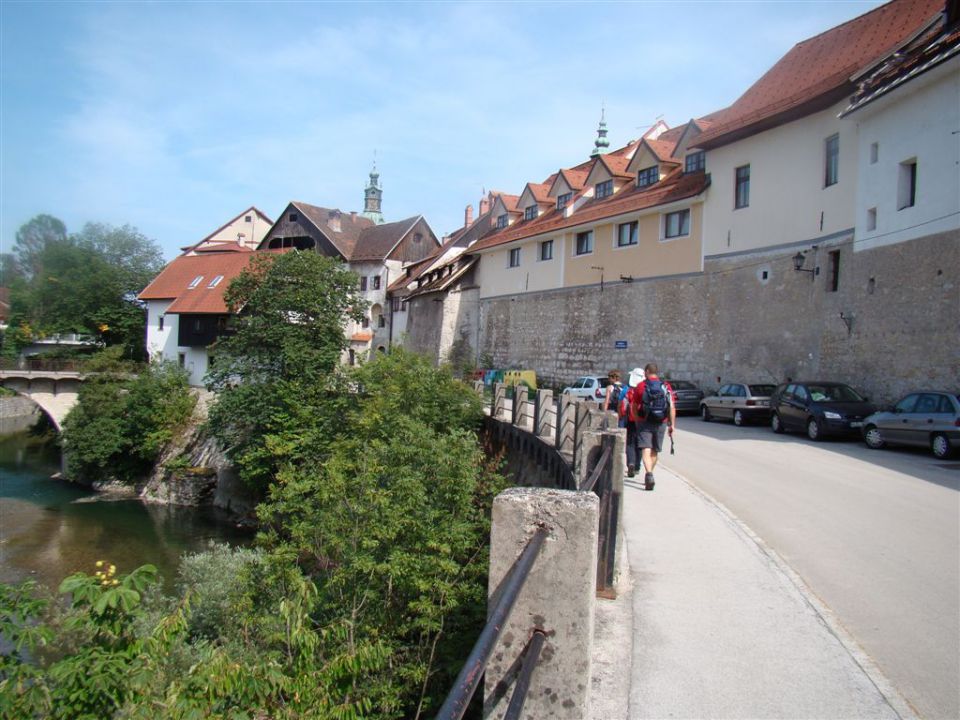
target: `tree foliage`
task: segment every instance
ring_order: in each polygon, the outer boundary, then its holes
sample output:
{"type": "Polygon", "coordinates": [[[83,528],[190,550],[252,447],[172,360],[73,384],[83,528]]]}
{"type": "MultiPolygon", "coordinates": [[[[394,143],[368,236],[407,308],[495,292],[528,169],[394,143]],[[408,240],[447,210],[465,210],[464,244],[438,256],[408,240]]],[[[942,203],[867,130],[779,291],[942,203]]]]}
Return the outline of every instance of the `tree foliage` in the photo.
{"type": "Polygon", "coordinates": [[[255,488],[266,489],[282,464],[300,458],[304,447],[324,442],[337,424],[329,398],[344,390],[343,379],[337,367],[348,343],[343,330],[346,319],[360,317],[362,309],[355,276],[335,260],[313,253],[290,252],[282,255],[259,255],[231,284],[224,297],[234,315],[229,333],[214,345],[215,364],[208,376],[208,386],[218,394],[210,413],[210,427],[232,458],[242,478],[255,488]]]}
{"type": "Polygon", "coordinates": [[[67,461],[67,473],[72,479],[83,482],[112,478],[132,484],[146,476],[163,447],[190,417],[196,400],[189,390],[186,375],[182,369],[171,363],[155,363],[144,367],[134,376],[113,373],[91,374],[80,387],[77,403],[64,420],[63,435],[67,461]]]}
{"type": "Polygon", "coordinates": [[[162,258],[157,244],[129,225],[117,228],[102,224],[88,223],[78,234],[68,235],[62,221],[47,215],[39,215],[19,229],[13,251],[15,263],[6,265],[14,272],[11,281],[11,327],[21,328],[21,343],[36,335],[42,336],[60,332],[77,332],[94,336],[107,345],[122,345],[130,358],[141,359],[144,355],[145,312],[135,297],[163,267],[162,258]]]}

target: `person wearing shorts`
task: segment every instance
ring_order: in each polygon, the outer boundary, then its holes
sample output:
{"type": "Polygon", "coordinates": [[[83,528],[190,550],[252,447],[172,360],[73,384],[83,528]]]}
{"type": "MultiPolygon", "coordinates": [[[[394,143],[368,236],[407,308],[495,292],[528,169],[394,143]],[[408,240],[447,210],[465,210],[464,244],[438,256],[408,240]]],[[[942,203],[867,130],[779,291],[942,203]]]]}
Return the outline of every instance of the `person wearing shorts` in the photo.
{"type": "Polygon", "coordinates": [[[647,490],[653,490],[655,485],[654,470],[658,461],[658,457],[663,448],[663,441],[668,431],[672,438],[675,429],[676,409],[676,396],[668,382],[662,381],[668,404],[667,414],[662,421],[648,419],[642,405],[642,401],[647,382],[660,379],[658,375],[658,366],[654,363],[648,363],[645,368],[645,380],[635,387],[634,401],[637,405],[637,445],[641,453],[641,459],[645,473],[645,486],[647,490]]]}

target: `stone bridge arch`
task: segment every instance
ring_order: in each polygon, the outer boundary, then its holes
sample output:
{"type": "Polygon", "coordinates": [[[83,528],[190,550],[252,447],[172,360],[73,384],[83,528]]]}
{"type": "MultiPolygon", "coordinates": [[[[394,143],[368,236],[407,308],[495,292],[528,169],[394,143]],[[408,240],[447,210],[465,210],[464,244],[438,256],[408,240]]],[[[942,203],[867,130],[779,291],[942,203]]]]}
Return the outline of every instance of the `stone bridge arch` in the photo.
{"type": "Polygon", "coordinates": [[[63,422],[69,412],[77,402],[80,386],[84,378],[79,372],[21,371],[2,370],[0,374],[0,384],[21,396],[31,399],[50,419],[59,434],[62,430],[63,422]]]}

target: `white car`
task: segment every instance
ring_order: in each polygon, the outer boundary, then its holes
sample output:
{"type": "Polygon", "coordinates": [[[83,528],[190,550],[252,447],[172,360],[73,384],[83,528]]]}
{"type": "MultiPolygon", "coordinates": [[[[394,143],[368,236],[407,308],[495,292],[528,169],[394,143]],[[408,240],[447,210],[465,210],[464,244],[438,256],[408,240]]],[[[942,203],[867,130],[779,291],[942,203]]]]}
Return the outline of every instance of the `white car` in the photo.
{"type": "Polygon", "coordinates": [[[596,401],[602,404],[609,381],[608,377],[590,376],[584,376],[579,378],[571,385],[563,389],[562,394],[568,395],[577,398],[587,399],[596,401]]]}

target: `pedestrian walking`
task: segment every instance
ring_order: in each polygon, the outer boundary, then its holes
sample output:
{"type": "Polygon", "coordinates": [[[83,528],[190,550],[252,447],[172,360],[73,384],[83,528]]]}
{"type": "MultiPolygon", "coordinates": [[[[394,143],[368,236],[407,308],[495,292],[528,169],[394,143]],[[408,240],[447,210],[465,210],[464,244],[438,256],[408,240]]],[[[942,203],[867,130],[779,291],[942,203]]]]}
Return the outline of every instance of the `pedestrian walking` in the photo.
{"type": "Polygon", "coordinates": [[[641,453],[641,460],[645,474],[645,489],[651,492],[655,486],[654,472],[666,433],[669,432],[672,441],[675,430],[676,408],[676,396],[670,384],[660,378],[657,364],[650,362],[644,368],[645,378],[634,390],[633,397],[636,408],[637,443],[641,453]]]}
{"type": "Polygon", "coordinates": [[[645,378],[643,369],[636,367],[630,373],[628,377],[628,387],[625,400],[618,409],[621,420],[621,427],[625,427],[627,431],[626,438],[627,477],[634,477],[638,466],[640,453],[637,444],[637,423],[639,419],[636,413],[636,403],[634,396],[637,387],[645,378]]]}
{"type": "Polygon", "coordinates": [[[623,391],[620,370],[614,369],[608,372],[608,383],[601,409],[605,411],[616,411],[623,391]]]}

